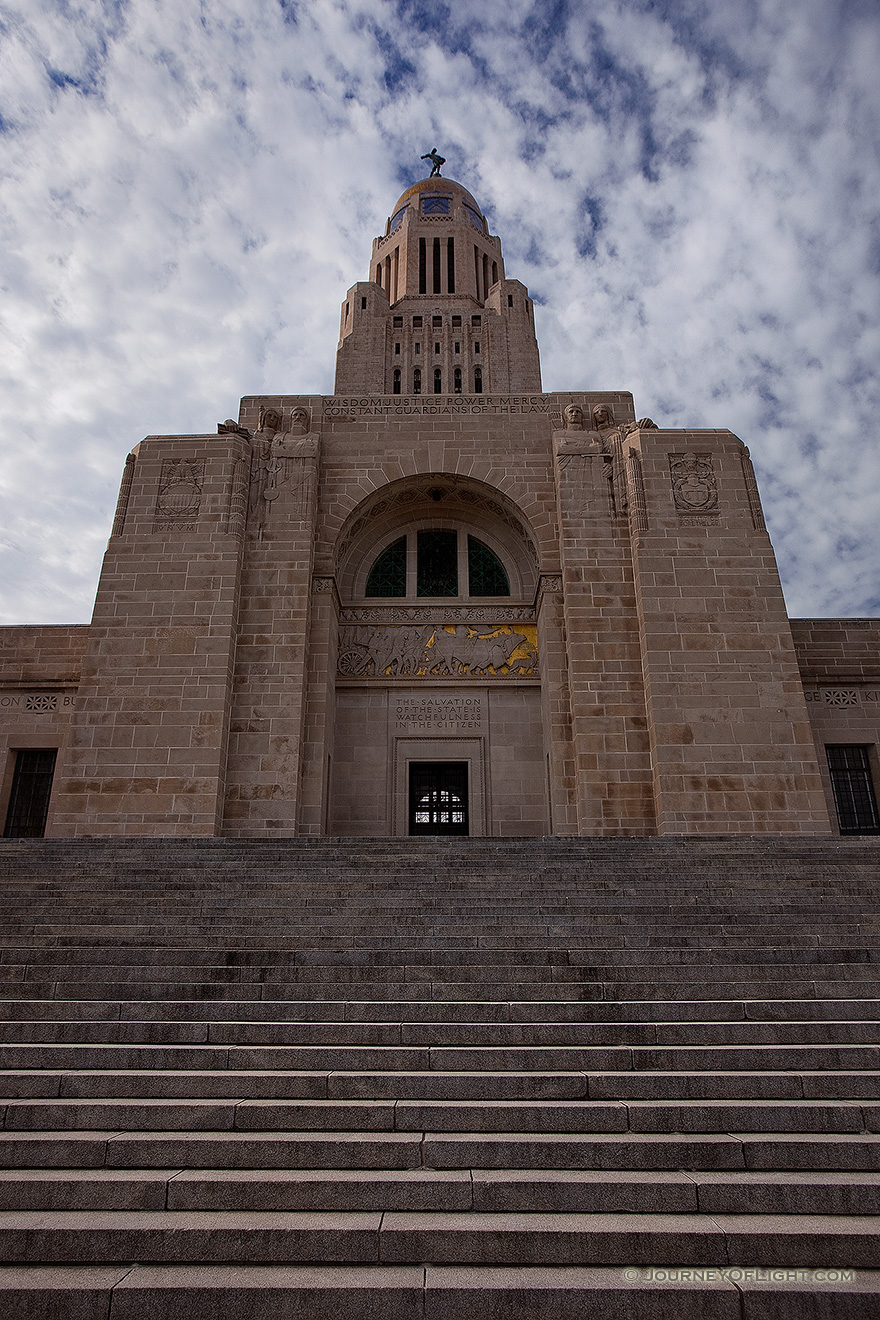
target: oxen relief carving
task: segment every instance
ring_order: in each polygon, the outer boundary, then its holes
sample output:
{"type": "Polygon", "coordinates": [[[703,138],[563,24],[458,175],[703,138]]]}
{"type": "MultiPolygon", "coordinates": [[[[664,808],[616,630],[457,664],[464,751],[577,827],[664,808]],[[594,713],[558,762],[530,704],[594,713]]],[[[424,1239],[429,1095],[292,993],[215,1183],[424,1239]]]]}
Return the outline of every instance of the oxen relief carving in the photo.
{"type": "Polygon", "coordinates": [[[466,625],[344,627],[340,636],[338,672],[345,677],[406,678],[423,677],[463,678],[468,677],[487,678],[534,677],[538,674],[537,628],[523,624],[517,632],[508,625],[474,627],[466,625]]]}

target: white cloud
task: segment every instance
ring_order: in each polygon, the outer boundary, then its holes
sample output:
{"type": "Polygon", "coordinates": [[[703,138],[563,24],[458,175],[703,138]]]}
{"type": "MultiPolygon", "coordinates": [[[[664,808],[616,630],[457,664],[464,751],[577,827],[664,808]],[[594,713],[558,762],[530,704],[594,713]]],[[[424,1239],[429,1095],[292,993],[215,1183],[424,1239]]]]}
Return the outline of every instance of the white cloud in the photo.
{"type": "Polygon", "coordinates": [[[535,293],[546,388],[632,388],[639,412],[669,425],[731,426],[752,448],[792,614],[876,613],[880,475],[876,442],[880,231],[876,219],[880,35],[871,6],[823,0],[684,0],[668,9],[634,0],[506,3],[502,31],[477,1],[316,0],[283,6],[263,0],[212,0],[210,7],[149,0],[82,6],[19,0],[2,10],[0,276],[0,425],[2,618],[9,622],[87,619],[125,452],[146,433],[205,431],[236,411],[238,395],[277,390],[331,392],[340,297],[366,271],[370,244],[426,149],[436,143],[449,159],[446,172],[473,190],[504,240],[507,269],[535,293]]]}

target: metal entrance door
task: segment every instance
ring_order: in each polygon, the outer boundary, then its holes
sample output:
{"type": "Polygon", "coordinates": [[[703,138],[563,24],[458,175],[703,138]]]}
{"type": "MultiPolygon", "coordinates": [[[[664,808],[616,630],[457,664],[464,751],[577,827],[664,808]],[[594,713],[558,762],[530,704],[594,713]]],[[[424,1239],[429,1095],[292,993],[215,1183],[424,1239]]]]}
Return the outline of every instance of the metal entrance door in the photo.
{"type": "Polygon", "coordinates": [[[468,762],[411,762],[409,766],[409,834],[414,835],[469,835],[468,800],[468,762]]]}

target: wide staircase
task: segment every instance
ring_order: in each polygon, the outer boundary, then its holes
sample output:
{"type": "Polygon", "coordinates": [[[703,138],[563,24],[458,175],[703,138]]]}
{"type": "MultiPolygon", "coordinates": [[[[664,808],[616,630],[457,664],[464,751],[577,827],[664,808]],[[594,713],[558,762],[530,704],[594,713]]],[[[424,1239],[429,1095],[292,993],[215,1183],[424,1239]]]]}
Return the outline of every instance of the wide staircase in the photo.
{"type": "Polygon", "coordinates": [[[0,1316],[26,1320],[608,1320],[845,1320],[880,1316],[880,890],[880,839],[5,841],[0,848],[0,1115],[0,1316]]]}

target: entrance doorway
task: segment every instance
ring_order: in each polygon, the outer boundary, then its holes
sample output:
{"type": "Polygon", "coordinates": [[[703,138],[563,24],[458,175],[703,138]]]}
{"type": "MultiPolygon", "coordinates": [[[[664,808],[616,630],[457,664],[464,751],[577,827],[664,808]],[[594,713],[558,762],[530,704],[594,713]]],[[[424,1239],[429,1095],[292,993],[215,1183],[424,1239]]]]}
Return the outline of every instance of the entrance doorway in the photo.
{"type": "Polygon", "coordinates": [[[441,761],[437,762],[409,762],[409,835],[469,835],[468,796],[468,762],[441,761]]]}

